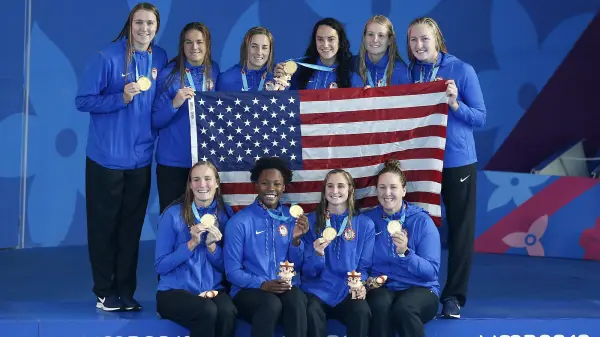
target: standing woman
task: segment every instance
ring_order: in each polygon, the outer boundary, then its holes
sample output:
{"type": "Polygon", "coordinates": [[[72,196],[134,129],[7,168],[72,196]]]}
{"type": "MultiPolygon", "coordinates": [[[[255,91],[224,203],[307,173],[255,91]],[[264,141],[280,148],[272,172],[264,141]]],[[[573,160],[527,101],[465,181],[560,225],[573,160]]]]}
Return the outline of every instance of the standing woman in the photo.
{"type": "Polygon", "coordinates": [[[428,82],[441,79],[446,82],[449,108],[442,185],[442,194],[448,225],[448,276],[441,298],[443,305],[442,315],[447,318],[460,318],[460,308],[465,304],[474,247],[475,214],[476,210],[476,170],[477,160],[473,129],[484,125],[486,117],[486,109],[478,78],[473,67],[448,53],[443,37],[438,25],[431,17],[416,18],[408,27],[407,46],[409,53],[411,79],[415,82],[428,82]]]}
{"type": "Polygon", "coordinates": [[[415,337],[425,337],[424,324],[434,318],[438,310],[440,288],[438,279],[439,275],[441,246],[439,232],[428,213],[421,208],[406,202],[404,198],[406,194],[406,178],[397,161],[388,161],[376,176],[376,188],[379,204],[374,208],[364,213],[375,223],[376,236],[371,277],[387,276],[387,281],[380,287],[368,291],[367,298],[372,314],[370,336],[393,337],[396,331],[398,336],[415,337]]]}
{"type": "Polygon", "coordinates": [[[187,24],[180,33],[178,53],[159,74],[157,82],[159,91],[154,104],[152,116],[152,127],[158,130],[158,137],[156,153],[156,171],[160,208],[160,214],[173,201],[180,197],[186,190],[186,182],[189,170],[194,163],[191,151],[195,151],[194,162],[198,160],[197,135],[196,119],[190,120],[188,105],[188,99],[194,99],[195,92],[214,91],[219,71],[219,65],[211,59],[211,37],[209,29],[198,21],[187,24]],[[194,140],[196,145],[193,149],[191,144],[194,140]],[[196,138],[192,139],[192,133],[196,138]]]}
{"type": "MultiPolygon", "coordinates": [[[[350,50],[350,42],[347,37],[344,27],[338,20],[331,18],[326,18],[319,21],[314,25],[309,46],[307,47],[303,61],[304,65],[298,68],[298,71],[293,75],[290,90],[315,89],[342,88],[347,88],[351,87],[352,68],[352,54],[350,50]]],[[[276,69],[276,76],[281,76],[283,73],[283,63],[279,63],[276,69]]]]}
{"type": "Polygon", "coordinates": [[[189,329],[190,337],[213,336],[233,336],[237,311],[223,284],[224,267],[221,240],[226,224],[233,213],[230,207],[223,200],[219,187],[220,179],[217,170],[213,164],[207,161],[200,161],[191,168],[183,197],[167,208],[161,217],[156,238],[155,267],[160,277],[157,294],[157,310],[161,317],[171,320],[189,329]],[[204,224],[205,216],[215,221],[213,225],[204,224]],[[217,297],[212,298],[212,291],[218,291],[217,297]],[[208,296],[205,292],[211,292],[208,296]]]}
{"type": "Polygon", "coordinates": [[[304,247],[301,237],[309,230],[306,216],[301,215],[295,220],[290,214],[290,208],[282,204],[280,200],[285,190],[285,186],[291,182],[293,173],[286,162],[276,157],[264,157],[256,161],[249,174],[258,195],[254,202],[237,213],[228,223],[225,234],[225,270],[228,281],[232,284],[231,295],[241,318],[252,325],[251,337],[263,337],[274,336],[276,325],[281,320],[283,324],[284,336],[289,337],[307,337],[306,304],[306,296],[297,286],[298,277],[294,277],[291,283],[278,277],[281,262],[289,261],[299,267],[302,263],[304,247]]]}
{"type": "Polygon", "coordinates": [[[352,177],[345,170],[332,170],[326,175],[323,185],[320,202],[315,211],[309,214],[308,219],[310,230],[304,237],[305,253],[302,275],[301,287],[308,295],[307,319],[308,319],[308,336],[327,337],[327,318],[338,319],[347,327],[347,337],[366,337],[369,332],[369,323],[372,313],[364,296],[364,286],[362,286],[363,295],[356,299],[352,298],[348,284],[348,274],[355,271],[360,273],[362,281],[366,281],[371,267],[375,236],[374,225],[371,219],[357,213],[355,206],[355,189],[352,177]],[[332,237],[328,235],[333,230],[332,237]]]}
{"type": "Polygon", "coordinates": [[[91,114],[87,148],[86,169],[86,199],[88,246],[94,282],[93,291],[97,297],[96,307],[107,311],[128,310],[138,310],[142,307],[133,297],[137,284],[136,276],[139,242],[147,208],[151,183],[151,167],[155,136],[151,127],[151,112],[156,90],[156,75],[167,63],[167,55],[163,49],[152,43],[160,27],[160,17],[156,7],[148,3],[139,3],[131,11],[121,32],[113,42],[95,54],[85,70],[75,99],[77,110],[91,114]]]}
{"type": "Polygon", "coordinates": [[[356,58],[355,71],[352,77],[352,87],[382,87],[390,85],[406,84],[409,83],[408,76],[408,69],[398,52],[396,36],[392,23],[387,17],[380,15],[376,15],[367,21],[364,28],[363,36],[358,56],[356,58]]]}
{"type": "Polygon", "coordinates": [[[268,29],[258,26],[250,29],[245,35],[240,48],[240,62],[224,72],[220,74],[217,84],[217,91],[259,91],[268,90],[269,85],[274,83],[273,75],[274,59],[274,39],[272,34],[268,29]]]}

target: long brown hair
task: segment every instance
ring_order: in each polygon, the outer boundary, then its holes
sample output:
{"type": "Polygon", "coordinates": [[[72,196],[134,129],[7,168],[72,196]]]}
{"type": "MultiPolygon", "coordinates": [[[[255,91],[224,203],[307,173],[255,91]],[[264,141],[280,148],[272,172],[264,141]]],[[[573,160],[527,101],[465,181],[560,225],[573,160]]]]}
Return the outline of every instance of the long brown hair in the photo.
{"type": "Polygon", "coordinates": [[[366,57],[368,57],[365,45],[365,37],[368,25],[372,23],[377,23],[387,28],[387,33],[389,40],[387,52],[388,56],[387,70],[385,75],[387,86],[391,85],[391,78],[394,71],[396,60],[403,61],[398,50],[395,31],[392,22],[387,17],[380,15],[376,15],[367,21],[364,27],[362,40],[360,45],[358,58],[357,58],[359,74],[365,84],[367,83],[366,72],[366,57]]]}
{"type": "Polygon", "coordinates": [[[211,36],[210,31],[207,26],[199,22],[191,22],[186,24],[180,33],[179,39],[178,54],[169,61],[169,63],[175,62],[173,69],[169,75],[168,79],[164,85],[168,87],[172,82],[176,73],[179,72],[180,80],[180,88],[184,88],[185,86],[186,67],[185,62],[186,59],[184,50],[185,36],[190,30],[196,30],[202,33],[204,38],[204,42],[206,46],[206,50],[202,64],[204,65],[203,78],[207,80],[211,79],[214,84],[214,80],[211,76],[212,65],[211,46],[211,36]]]}
{"type": "Polygon", "coordinates": [[[326,187],[328,179],[331,175],[340,173],[343,174],[346,179],[348,186],[348,197],[347,201],[348,205],[348,220],[347,224],[348,228],[352,228],[352,218],[356,211],[355,194],[355,186],[354,181],[351,175],[346,171],[342,169],[335,169],[328,172],[322,184],[321,199],[318,205],[317,205],[315,213],[316,217],[316,224],[317,234],[320,235],[325,228],[326,224],[326,215],[328,203],[326,197],[326,187]]]}
{"type": "Polygon", "coordinates": [[[429,26],[433,31],[434,36],[436,44],[436,51],[441,52],[448,53],[444,40],[442,33],[437,23],[433,18],[427,17],[419,17],[412,21],[408,27],[407,36],[407,51],[409,60],[411,64],[415,64],[416,59],[412,52],[410,44],[410,34],[412,27],[420,24],[424,24],[429,26]]]}
{"type": "MultiPolygon", "coordinates": [[[[217,185],[220,185],[220,177],[217,168],[209,161],[205,161],[201,160],[192,166],[188,174],[188,180],[186,186],[186,190],[182,197],[177,201],[183,203],[181,210],[181,215],[188,227],[191,227],[195,225],[195,217],[192,210],[193,205],[194,201],[194,195],[191,187],[192,177],[192,173],[195,168],[201,166],[208,166],[214,173],[217,185]]],[[[216,207],[218,212],[226,212],[225,203],[222,196],[220,186],[217,186],[214,198],[216,199],[217,203],[216,207]]]]}
{"type": "MultiPolygon", "coordinates": [[[[160,26],[160,16],[158,10],[155,6],[150,3],[146,2],[142,2],[133,7],[129,14],[127,19],[121,31],[115,40],[111,42],[115,42],[125,37],[127,41],[126,53],[124,62],[125,62],[125,73],[129,72],[128,71],[129,64],[134,53],[133,38],[132,39],[131,27],[134,15],[137,11],[142,10],[146,10],[151,12],[155,15],[157,23],[156,34],[159,32],[160,26]]],[[[152,46],[154,39],[150,42],[150,46],[152,46]]]]}
{"type": "Polygon", "coordinates": [[[247,66],[248,56],[248,51],[252,38],[256,35],[263,35],[267,36],[270,44],[270,48],[268,60],[266,64],[267,66],[267,72],[273,72],[274,62],[274,38],[271,32],[266,28],[261,26],[257,26],[248,30],[243,39],[240,49],[240,65],[243,70],[247,66]]]}

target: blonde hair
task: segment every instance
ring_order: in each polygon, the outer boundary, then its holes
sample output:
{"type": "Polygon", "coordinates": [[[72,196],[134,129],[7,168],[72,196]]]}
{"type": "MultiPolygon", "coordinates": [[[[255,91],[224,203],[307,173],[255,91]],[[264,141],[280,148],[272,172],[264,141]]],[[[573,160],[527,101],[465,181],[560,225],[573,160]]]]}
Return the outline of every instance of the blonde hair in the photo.
{"type": "Polygon", "coordinates": [[[363,35],[360,47],[357,61],[359,74],[365,84],[367,83],[366,72],[366,61],[367,53],[365,45],[365,37],[368,25],[372,23],[377,23],[387,28],[387,34],[389,39],[388,50],[387,48],[388,57],[387,70],[385,75],[387,85],[390,85],[392,76],[395,66],[396,59],[397,60],[403,61],[398,51],[396,37],[392,22],[387,17],[380,15],[376,15],[369,19],[364,26],[363,35]]]}
{"type": "Polygon", "coordinates": [[[415,63],[416,59],[411,50],[410,41],[410,35],[411,29],[415,26],[420,24],[424,24],[430,27],[433,31],[434,36],[436,44],[436,51],[441,52],[448,53],[444,40],[442,33],[436,21],[429,17],[419,17],[412,21],[408,27],[407,36],[407,45],[408,57],[411,64],[415,63]]]}
{"type": "Polygon", "coordinates": [[[240,65],[242,68],[246,67],[248,59],[248,49],[252,39],[256,35],[266,35],[269,41],[270,47],[269,55],[267,63],[267,72],[272,72],[274,65],[274,38],[272,34],[269,30],[265,28],[260,26],[256,26],[247,31],[242,42],[240,50],[240,65]]]}

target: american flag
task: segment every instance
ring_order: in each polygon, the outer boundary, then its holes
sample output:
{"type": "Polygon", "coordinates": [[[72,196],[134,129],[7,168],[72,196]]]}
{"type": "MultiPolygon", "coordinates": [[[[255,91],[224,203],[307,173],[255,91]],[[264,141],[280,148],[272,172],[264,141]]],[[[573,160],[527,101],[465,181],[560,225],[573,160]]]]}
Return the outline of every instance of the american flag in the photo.
{"type": "Polygon", "coordinates": [[[196,119],[198,158],[211,161],[219,171],[224,199],[236,210],[253,202],[256,196],[249,172],[257,159],[268,156],[276,156],[286,160],[294,171],[292,183],[287,187],[282,202],[300,204],[306,212],[313,210],[320,200],[323,179],[330,169],[344,168],[355,178],[357,204],[364,208],[377,205],[374,177],[387,159],[399,159],[408,181],[406,199],[427,210],[437,225],[441,225],[440,195],[448,109],[444,81],[435,82],[368,89],[361,88],[293,91],[231,92],[197,92],[191,118],[196,119]]]}

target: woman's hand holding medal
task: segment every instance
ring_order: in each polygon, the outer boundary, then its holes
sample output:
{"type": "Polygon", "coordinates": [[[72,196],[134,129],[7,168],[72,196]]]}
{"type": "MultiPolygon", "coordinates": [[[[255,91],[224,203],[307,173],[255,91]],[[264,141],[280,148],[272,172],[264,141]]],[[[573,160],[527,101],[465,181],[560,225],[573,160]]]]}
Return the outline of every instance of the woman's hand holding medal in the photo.
{"type": "Polygon", "coordinates": [[[174,108],[177,109],[188,99],[192,99],[195,95],[194,89],[193,89],[189,87],[185,87],[178,90],[176,95],[172,103],[174,108]]]}
{"type": "Polygon", "coordinates": [[[130,103],[133,99],[134,96],[138,94],[142,91],[139,84],[135,82],[131,82],[126,85],[125,84],[123,96],[124,102],[126,104],[130,103]]]}
{"type": "Polygon", "coordinates": [[[300,243],[300,238],[308,231],[309,227],[308,220],[306,216],[303,211],[302,207],[298,205],[292,205],[290,208],[290,215],[295,218],[296,218],[296,222],[293,230],[292,237],[292,244],[297,247],[300,243]]]}
{"type": "Polygon", "coordinates": [[[400,255],[406,254],[405,253],[408,248],[407,243],[408,245],[408,240],[407,233],[406,229],[402,229],[401,231],[398,231],[392,234],[391,237],[393,242],[396,247],[396,253],[400,255]]]}
{"type": "Polygon", "coordinates": [[[313,246],[316,252],[319,256],[324,256],[325,252],[325,250],[331,242],[332,241],[327,240],[322,237],[317,239],[313,242],[313,246]]]}

